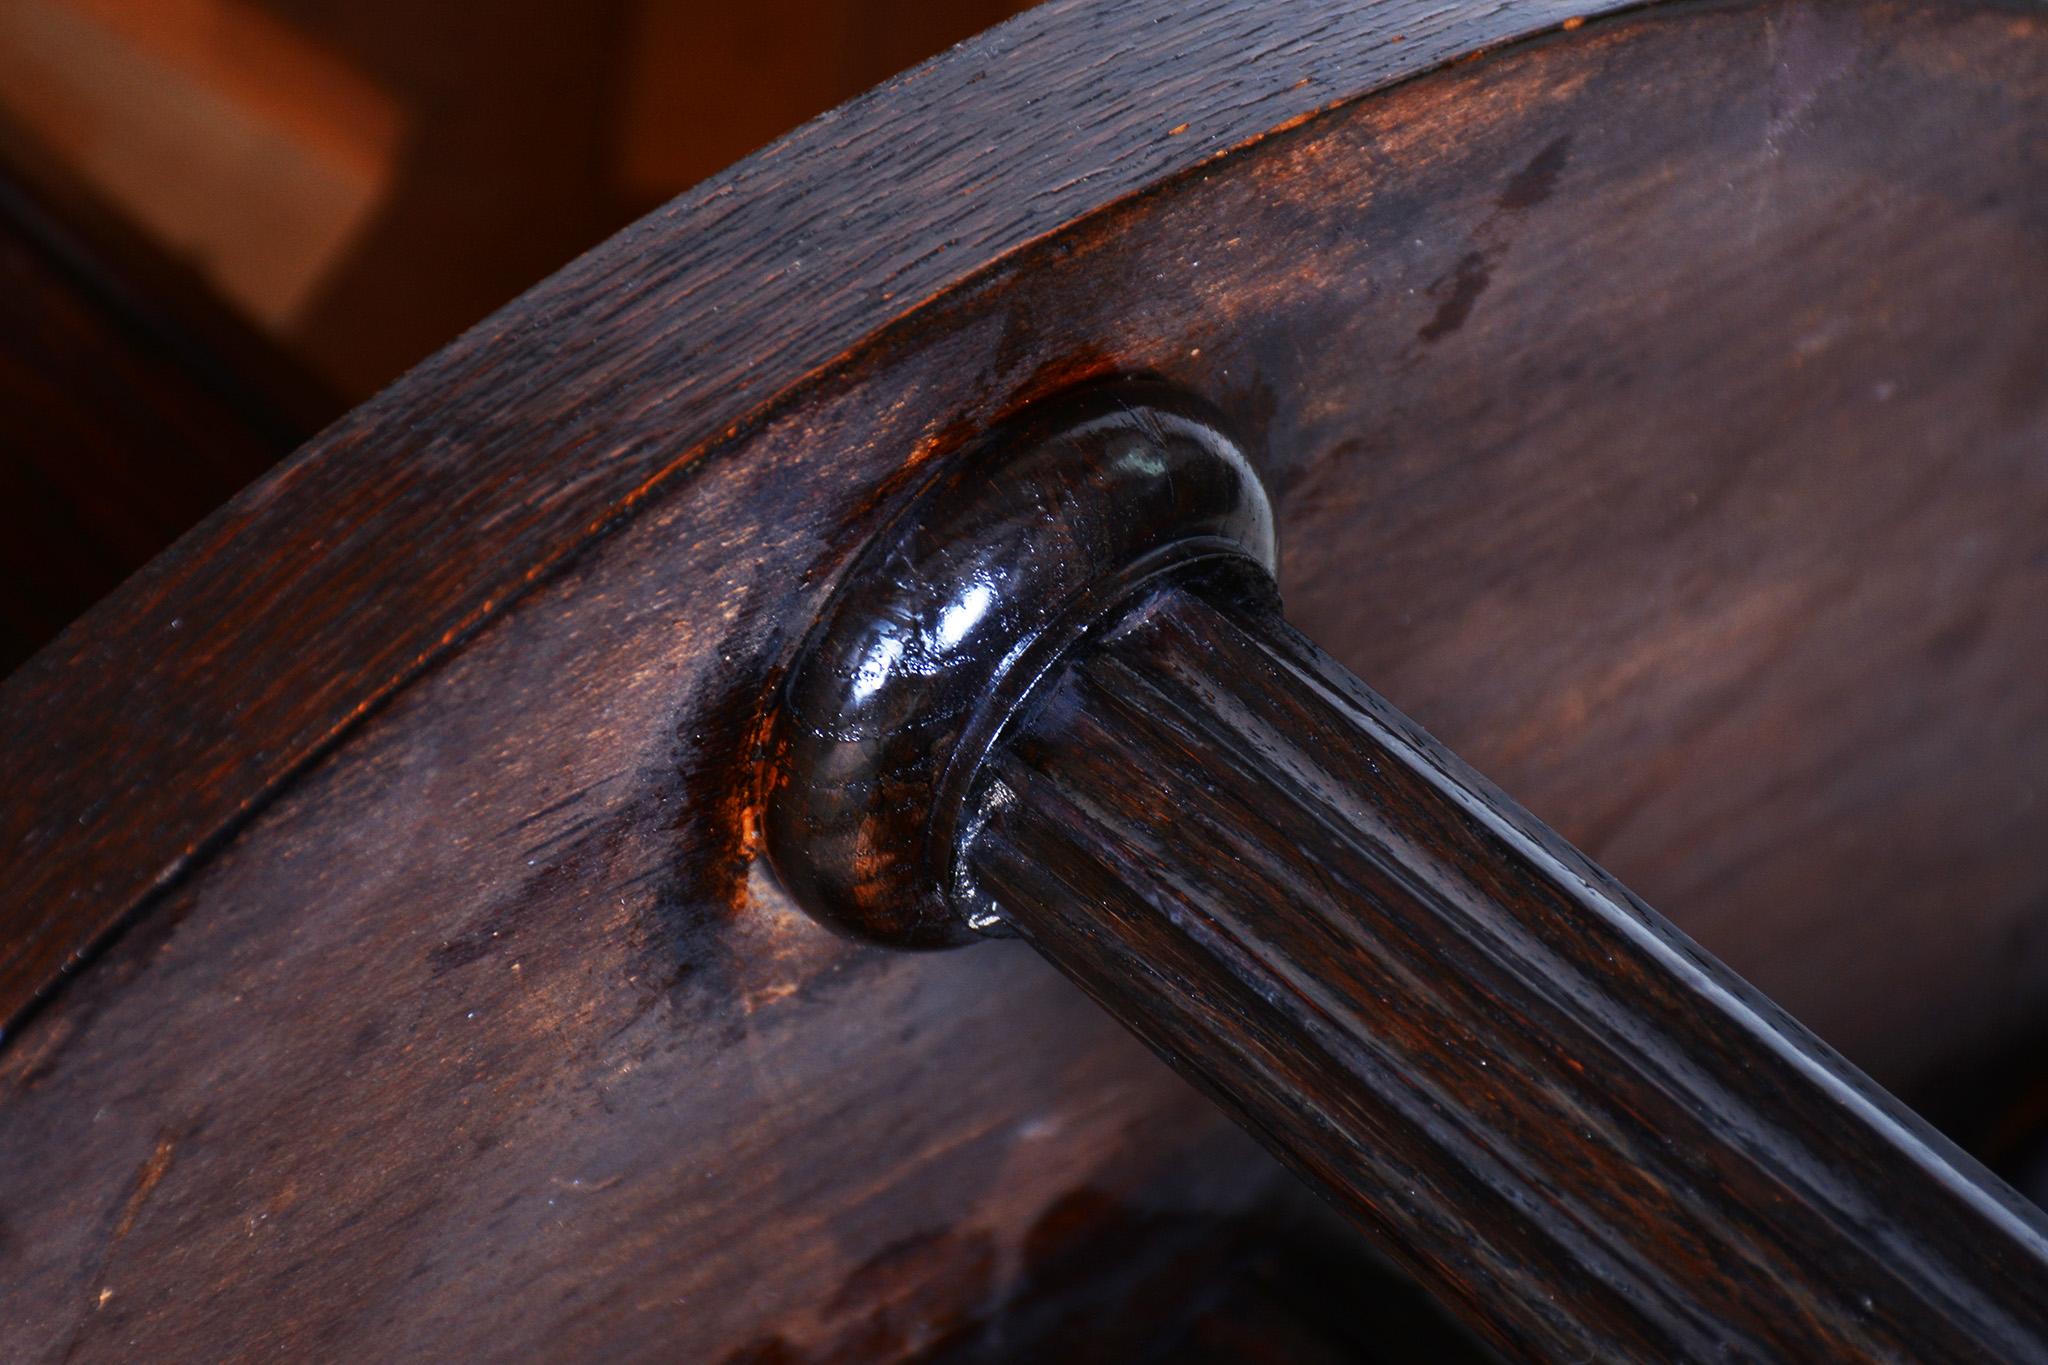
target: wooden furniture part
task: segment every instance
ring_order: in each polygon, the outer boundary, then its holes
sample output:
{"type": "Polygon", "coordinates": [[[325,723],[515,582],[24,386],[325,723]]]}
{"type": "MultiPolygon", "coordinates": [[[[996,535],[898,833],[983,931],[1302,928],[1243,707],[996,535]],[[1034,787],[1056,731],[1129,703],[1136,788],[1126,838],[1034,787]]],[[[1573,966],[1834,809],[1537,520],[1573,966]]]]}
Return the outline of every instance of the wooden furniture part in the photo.
{"type": "Polygon", "coordinates": [[[1097,385],[1033,411],[937,478],[863,554],[797,662],[781,714],[768,829],[774,863],[798,902],[854,933],[907,948],[1019,933],[1511,1351],[1559,1359],[2022,1359],[2048,1354],[2048,1220],[1461,763],[1280,619],[1271,508],[1251,466],[1204,405],[1161,384],[1097,385]]]}
{"type": "Polygon", "coordinates": [[[931,471],[982,458],[975,436],[1080,380],[1148,372],[1213,401],[1272,491],[1288,620],[1881,1082],[1910,1097],[1965,1061],[2048,1030],[2038,776],[2048,764],[2048,491],[2038,453],[2048,424],[2048,34],[2038,10],[1949,0],[1660,4],[1604,16],[1561,4],[1097,5],[1055,0],[799,131],[574,263],[327,431],[114,594],[0,687],[0,746],[9,766],[0,885],[0,1355],[22,1359],[353,1354],[809,1360],[1029,1352],[1083,1298],[1128,1323],[1134,1298],[1048,1266],[1111,1227],[1144,1227],[1153,1268],[1274,1198],[1264,1157],[1020,943],[917,956],[832,936],[798,909],[760,862],[774,696],[854,559],[931,471]]]}

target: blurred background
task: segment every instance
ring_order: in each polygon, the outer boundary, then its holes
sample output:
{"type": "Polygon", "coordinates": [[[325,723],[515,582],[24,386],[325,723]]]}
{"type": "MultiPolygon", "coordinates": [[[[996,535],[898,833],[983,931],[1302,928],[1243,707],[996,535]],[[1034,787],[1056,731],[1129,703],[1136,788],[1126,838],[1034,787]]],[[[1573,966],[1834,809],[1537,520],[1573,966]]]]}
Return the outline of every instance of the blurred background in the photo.
{"type": "Polygon", "coordinates": [[[659,0],[0,0],[0,396],[0,675],[12,669],[143,562],[340,412],[612,231],[813,116],[1026,6],[1008,0],[759,0],[745,5],[659,0]]]}

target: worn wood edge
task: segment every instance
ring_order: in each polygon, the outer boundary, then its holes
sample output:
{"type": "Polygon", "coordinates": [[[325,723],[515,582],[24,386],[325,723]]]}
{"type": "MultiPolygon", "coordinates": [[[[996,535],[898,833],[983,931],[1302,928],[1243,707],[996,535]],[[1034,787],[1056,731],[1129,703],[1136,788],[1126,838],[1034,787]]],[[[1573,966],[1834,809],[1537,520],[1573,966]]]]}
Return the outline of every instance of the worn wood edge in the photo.
{"type": "MultiPolygon", "coordinates": [[[[1237,0],[1141,18],[1072,0],[1056,0],[967,42],[810,123],[611,238],[435,354],[195,529],[0,686],[0,747],[28,760],[10,810],[0,910],[0,1042],[10,1039],[44,998],[281,789],[388,699],[701,458],[744,443],[749,431],[850,364],[855,353],[1038,241],[1220,157],[1451,62],[1642,5],[1522,0],[1491,6],[1351,5],[1280,47],[1253,48],[1263,7],[1237,0]],[[928,184],[922,160],[880,181],[881,205],[941,190],[1018,207],[1004,219],[977,223],[973,255],[917,232],[876,252],[859,214],[832,225],[836,239],[811,238],[805,201],[873,174],[850,145],[900,135],[906,103],[957,100],[1006,151],[994,170],[955,188],[928,184]],[[1073,106],[1160,54],[1185,60],[1209,27],[1216,72],[1267,76],[1254,98],[1232,98],[1209,130],[1194,130],[1181,87],[1128,84],[1150,138],[1131,148],[1088,144],[1102,165],[1071,165],[1073,106]],[[1089,19],[1142,38],[1146,46],[1110,51],[1064,92],[1021,82],[1008,106],[979,101],[988,67],[1045,57],[1089,19]],[[674,367],[640,348],[619,304],[629,283],[663,314],[691,306],[707,328],[702,369],[665,384],[674,367]],[[753,210],[807,255],[757,287],[717,240],[692,256],[691,247],[753,210]],[[733,341],[784,305],[824,319],[815,334],[775,335],[782,353],[735,362],[733,341]],[[317,608],[323,586],[367,582],[362,566],[392,562],[383,591],[350,602],[340,635],[322,634],[317,608]],[[517,402],[458,414],[420,448],[407,435],[448,410],[450,391],[480,380],[496,395],[529,380],[517,402]],[[609,414],[646,418],[632,397],[665,413],[663,440],[641,430],[607,452],[588,454],[609,414]],[[570,493],[530,523],[502,530],[536,485],[570,493]],[[822,300],[810,281],[821,276],[897,283],[822,300]],[[423,525],[367,516],[403,497],[430,505],[423,525]],[[248,590],[251,567],[271,552],[283,556],[281,577],[258,596],[248,590]],[[574,428],[531,440],[529,423],[561,410],[577,414],[574,428]],[[139,829],[140,849],[106,851],[107,830],[139,829]],[[724,284],[742,288],[731,311],[697,297],[724,284]],[[101,742],[115,717],[140,737],[126,748],[101,742]],[[434,564],[488,565],[486,571],[435,578],[434,564]],[[254,681],[274,664],[281,674],[267,696],[254,681]],[[565,350],[578,352],[568,373],[549,368],[565,350]],[[684,259],[649,264],[666,247],[684,259]]],[[[963,141],[956,116],[925,134],[963,141]]],[[[662,325],[657,343],[687,325],[662,325]]]]}

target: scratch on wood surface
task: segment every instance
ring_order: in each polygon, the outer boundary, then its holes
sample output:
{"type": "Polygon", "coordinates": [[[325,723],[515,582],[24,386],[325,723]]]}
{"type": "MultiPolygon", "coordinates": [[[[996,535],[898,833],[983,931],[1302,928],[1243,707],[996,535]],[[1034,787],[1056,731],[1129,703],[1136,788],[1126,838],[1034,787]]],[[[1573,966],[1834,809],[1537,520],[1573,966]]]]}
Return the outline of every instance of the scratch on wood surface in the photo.
{"type": "Polygon", "coordinates": [[[168,1133],[160,1133],[151,1153],[141,1166],[114,1230],[99,1253],[87,1279],[89,1297],[87,1310],[79,1316],[73,1331],[57,1359],[67,1361],[73,1359],[84,1344],[93,1315],[105,1309],[115,1295],[113,1287],[104,1281],[115,1248],[133,1229],[143,1207],[170,1169],[175,1154],[175,1143],[168,1133]]]}
{"type": "Polygon", "coordinates": [[[174,1141],[166,1134],[160,1135],[153,1151],[139,1171],[134,1188],[126,1204],[109,1244],[109,1249],[128,1235],[137,1220],[143,1206],[169,1170],[174,1156],[174,1141]]]}

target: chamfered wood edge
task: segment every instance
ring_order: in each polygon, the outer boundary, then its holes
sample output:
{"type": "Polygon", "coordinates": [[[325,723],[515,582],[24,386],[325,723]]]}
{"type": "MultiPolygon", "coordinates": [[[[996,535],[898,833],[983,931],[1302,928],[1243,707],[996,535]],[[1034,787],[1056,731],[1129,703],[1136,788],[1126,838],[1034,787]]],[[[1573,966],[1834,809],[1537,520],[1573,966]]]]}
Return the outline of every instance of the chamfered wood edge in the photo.
{"type": "Polygon", "coordinates": [[[1266,136],[1452,60],[1633,5],[1520,0],[1501,5],[1354,4],[1309,16],[1238,0],[1195,6],[1101,6],[1053,0],[817,119],[610,239],[451,343],[225,506],[0,685],[0,740],[16,772],[0,874],[0,1015],[11,1037],[28,1011],[145,905],[373,709],[699,458],[736,440],[880,335],[1034,240],[1266,136]]]}

